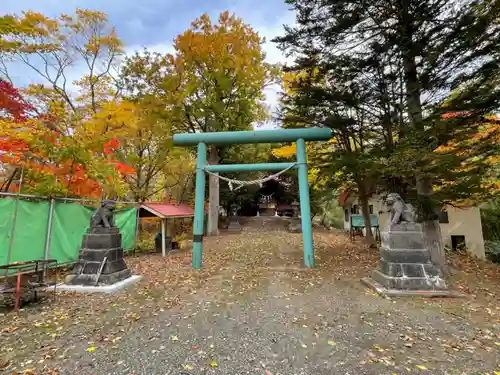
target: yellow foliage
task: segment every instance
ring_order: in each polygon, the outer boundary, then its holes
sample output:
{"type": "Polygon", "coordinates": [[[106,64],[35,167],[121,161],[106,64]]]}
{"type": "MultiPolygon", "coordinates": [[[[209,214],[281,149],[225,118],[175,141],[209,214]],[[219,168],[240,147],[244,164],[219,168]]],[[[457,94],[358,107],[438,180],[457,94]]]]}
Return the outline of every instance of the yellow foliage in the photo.
{"type": "Polygon", "coordinates": [[[263,103],[264,95],[262,89],[267,84],[275,80],[278,73],[277,68],[265,62],[265,55],[262,49],[263,40],[258,33],[240,19],[227,11],[220,14],[218,21],[215,25],[206,14],[195,20],[189,29],[175,39],[174,46],[176,54],[167,56],[168,68],[172,74],[166,82],[165,91],[172,93],[176,96],[170,98],[175,106],[184,107],[190,131],[213,131],[250,129],[252,123],[263,121],[269,116],[263,103]],[[208,113],[210,113],[210,122],[204,123],[208,113]],[[190,108],[185,107],[187,101],[190,108]]]}
{"type": "Polygon", "coordinates": [[[44,16],[43,14],[30,11],[23,12],[22,16],[12,15],[5,15],[0,17],[0,53],[11,53],[20,51],[26,53],[32,53],[40,51],[45,52],[55,51],[60,48],[58,40],[49,38],[49,37],[57,28],[57,22],[44,16]]]}
{"type": "Polygon", "coordinates": [[[275,149],[272,150],[272,154],[276,157],[283,158],[292,158],[295,154],[296,156],[296,145],[297,144],[293,143],[292,144],[275,149]]]}
{"type": "MultiPolygon", "coordinates": [[[[312,190],[318,190],[328,182],[328,176],[321,176],[319,168],[310,167],[308,171],[308,181],[310,186],[312,190]]],[[[292,143],[291,145],[287,145],[279,148],[274,149],[271,151],[274,156],[279,158],[292,159],[296,154],[296,143],[292,143]]],[[[317,151],[313,144],[306,144],[307,156],[308,161],[309,159],[309,155],[313,152],[317,151]]]]}
{"type": "Polygon", "coordinates": [[[306,69],[299,72],[286,72],[283,76],[283,88],[287,94],[292,94],[294,89],[294,85],[300,80],[305,79],[309,77],[315,77],[319,73],[319,69],[315,66],[314,68],[306,69]]]}
{"type": "Polygon", "coordinates": [[[123,100],[121,101],[115,101],[100,103],[100,110],[96,113],[92,114],[89,118],[83,119],[77,122],[74,126],[74,135],[77,137],[83,137],[87,139],[91,139],[107,135],[111,135],[116,138],[121,138],[126,139],[134,133],[139,121],[136,106],[131,102],[123,100]]]}

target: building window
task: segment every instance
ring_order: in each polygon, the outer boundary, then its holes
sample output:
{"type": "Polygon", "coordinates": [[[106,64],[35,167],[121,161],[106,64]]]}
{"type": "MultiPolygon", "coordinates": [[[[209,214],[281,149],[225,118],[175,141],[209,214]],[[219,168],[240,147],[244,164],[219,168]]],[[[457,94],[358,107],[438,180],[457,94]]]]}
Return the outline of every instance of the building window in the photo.
{"type": "Polygon", "coordinates": [[[373,214],[374,213],[373,206],[374,205],[369,205],[369,214],[373,214]]]}
{"type": "Polygon", "coordinates": [[[344,221],[347,222],[349,221],[349,212],[346,208],[344,211],[344,221]]]}
{"type": "Polygon", "coordinates": [[[451,236],[452,246],[452,250],[455,251],[465,251],[466,249],[466,245],[465,236],[461,235],[453,235],[451,236]]]}
{"type": "Polygon", "coordinates": [[[351,208],[351,214],[357,214],[359,213],[359,209],[358,205],[353,205],[351,208]]]}
{"type": "Polygon", "coordinates": [[[447,211],[440,211],[439,216],[439,223],[448,224],[449,222],[448,214],[447,211]]]}

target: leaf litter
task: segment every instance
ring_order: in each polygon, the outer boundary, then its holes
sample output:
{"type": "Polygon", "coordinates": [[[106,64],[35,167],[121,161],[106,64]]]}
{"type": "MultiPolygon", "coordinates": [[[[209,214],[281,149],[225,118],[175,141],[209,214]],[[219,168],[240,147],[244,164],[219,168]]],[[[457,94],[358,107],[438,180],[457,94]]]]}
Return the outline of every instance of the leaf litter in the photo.
{"type": "MultiPolygon", "coordinates": [[[[189,249],[163,258],[157,254],[125,258],[132,272],[146,276],[138,286],[114,296],[111,305],[108,296],[80,295],[73,293],[60,293],[56,304],[49,301],[23,309],[18,315],[9,312],[0,324],[0,329],[3,346],[0,350],[0,369],[19,369],[20,364],[32,360],[40,369],[35,374],[51,371],[57,375],[57,365],[72,361],[74,337],[98,344],[88,346],[86,350],[91,354],[98,347],[118,349],[120,340],[136,325],[186,301],[189,296],[202,289],[220,304],[259,288],[270,274],[284,272],[295,284],[295,291],[273,297],[286,300],[328,283],[349,282],[358,284],[359,277],[366,276],[377,264],[379,257],[377,251],[368,248],[359,242],[351,242],[343,235],[335,233],[316,233],[314,238],[316,258],[319,268],[305,272],[300,266],[302,262],[301,236],[287,233],[269,232],[207,238],[202,271],[192,271],[189,249]],[[220,280],[222,287],[216,290],[210,287],[215,281],[220,280]],[[278,246],[282,249],[295,249],[298,251],[271,251],[278,246]]],[[[499,267],[452,255],[450,262],[456,270],[452,277],[454,288],[471,293],[467,300],[408,300],[396,304],[432,311],[441,311],[448,315],[450,324],[464,315],[472,322],[488,322],[474,327],[475,337],[455,337],[418,332],[418,327],[409,329],[400,339],[401,344],[394,343],[387,348],[379,346],[367,351],[366,365],[378,364],[396,369],[428,367],[412,359],[416,352],[430,345],[446,353],[473,352],[477,350],[499,351],[500,335],[498,329],[500,318],[499,296],[491,291],[500,290],[499,267]]],[[[363,313],[359,318],[369,332],[375,331],[382,321],[386,328],[396,330],[397,322],[386,322],[390,318],[363,313]]],[[[304,329],[321,333],[325,313],[312,318],[295,320],[304,329]]],[[[365,298],[380,299],[373,293],[359,286],[359,294],[365,298]]],[[[314,350],[315,344],[304,341],[299,344],[304,351],[314,350]]],[[[337,346],[341,338],[335,341],[326,339],[328,347],[337,346]]],[[[183,345],[175,335],[170,341],[183,345]]],[[[188,345],[194,349],[199,349],[198,345],[188,345]]]]}

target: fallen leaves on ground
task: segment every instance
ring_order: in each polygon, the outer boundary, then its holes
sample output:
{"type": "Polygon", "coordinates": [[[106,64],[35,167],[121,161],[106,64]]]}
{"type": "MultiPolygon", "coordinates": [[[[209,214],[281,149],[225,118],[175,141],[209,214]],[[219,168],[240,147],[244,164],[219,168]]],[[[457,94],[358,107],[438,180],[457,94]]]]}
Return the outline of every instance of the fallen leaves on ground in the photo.
{"type": "MultiPolygon", "coordinates": [[[[213,301],[228,301],[255,289],[269,281],[268,275],[284,272],[295,283],[296,293],[301,293],[310,288],[318,288],[325,283],[343,280],[359,285],[359,277],[369,274],[376,266],[379,259],[378,251],[368,248],[360,242],[352,242],[342,233],[319,232],[314,235],[316,261],[318,268],[311,270],[303,269],[302,235],[283,232],[252,233],[209,237],[204,241],[203,270],[192,270],[190,248],[164,257],[158,254],[127,257],[126,261],[133,273],[145,276],[139,284],[117,295],[84,295],[73,293],[58,294],[57,301],[46,300],[43,304],[28,305],[19,314],[9,313],[0,320],[0,337],[2,341],[0,367],[8,369],[31,357],[35,363],[63,360],[74,349],[75,336],[88,345],[78,350],[92,353],[99,346],[99,353],[107,348],[118,349],[121,337],[142,321],[185,302],[190,295],[202,289],[208,292],[213,301]],[[216,282],[222,285],[216,290],[210,287],[216,282]]],[[[405,301],[424,309],[438,309],[447,313],[454,319],[463,316],[471,319],[477,316],[484,320],[500,322],[500,295],[496,291],[500,290],[499,267],[454,254],[450,259],[454,268],[458,270],[453,277],[454,285],[473,294],[468,300],[451,299],[445,300],[405,301]]],[[[443,350],[453,352],[475,348],[497,351],[500,344],[499,332],[477,329],[476,343],[441,341],[436,342],[443,350]]],[[[369,360],[389,366],[395,359],[386,351],[373,348],[369,360]]],[[[408,333],[401,338],[402,350],[411,351],[419,347],[419,341],[408,333]]],[[[375,317],[371,320],[362,316],[363,324],[374,330],[380,317],[375,317]]],[[[362,298],[379,298],[377,294],[359,287],[362,298]]],[[[298,319],[296,323],[308,330],[315,325],[298,319]]],[[[183,344],[175,334],[171,339],[171,343],[183,344]]],[[[336,346],[338,342],[327,340],[329,346],[336,346]]],[[[199,345],[189,345],[193,349],[200,349],[199,345]]],[[[301,343],[302,348],[309,350],[307,344],[301,343]]],[[[289,298],[284,294],[274,298],[289,298]]],[[[218,366],[214,360],[209,366],[218,366]]]]}

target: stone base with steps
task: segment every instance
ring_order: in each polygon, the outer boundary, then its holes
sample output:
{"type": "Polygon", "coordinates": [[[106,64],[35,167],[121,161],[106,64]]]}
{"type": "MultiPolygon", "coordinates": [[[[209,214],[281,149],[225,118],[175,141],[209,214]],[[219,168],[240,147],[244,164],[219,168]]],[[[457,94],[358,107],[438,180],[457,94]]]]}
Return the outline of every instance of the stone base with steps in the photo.
{"type": "Polygon", "coordinates": [[[238,217],[238,221],[242,227],[242,232],[252,232],[259,231],[257,232],[280,231],[289,231],[289,227],[292,225],[300,224],[300,218],[284,217],[274,216],[258,216],[253,217],[238,217]]]}
{"type": "Polygon", "coordinates": [[[361,282],[367,286],[373,289],[382,296],[387,297],[426,297],[430,298],[443,297],[453,297],[460,298],[467,297],[463,294],[455,291],[449,290],[415,290],[389,289],[383,286],[371,278],[371,277],[361,278],[361,282]]]}
{"type": "Polygon", "coordinates": [[[121,234],[117,228],[94,228],[90,230],[84,235],[78,261],[75,264],[71,272],[65,279],[65,284],[78,285],[94,285],[99,284],[110,285],[123,280],[131,276],[131,273],[127,266],[123,257],[123,249],[121,246],[121,234]],[[103,266],[104,259],[106,260],[103,266]]]}
{"type": "Polygon", "coordinates": [[[232,217],[230,220],[227,230],[228,232],[233,233],[239,233],[242,231],[242,227],[236,217],[232,217]]]}
{"type": "Polygon", "coordinates": [[[382,233],[381,237],[382,243],[380,251],[381,259],[379,263],[378,269],[374,270],[370,278],[363,279],[365,283],[377,289],[384,289],[386,294],[398,291],[397,295],[401,295],[400,291],[412,291],[413,295],[426,295],[424,292],[434,292],[427,295],[434,295],[436,292],[445,292],[444,295],[450,295],[445,281],[442,276],[441,272],[431,263],[429,251],[425,247],[424,237],[421,224],[415,223],[401,223],[391,227],[389,232],[382,233]]]}

